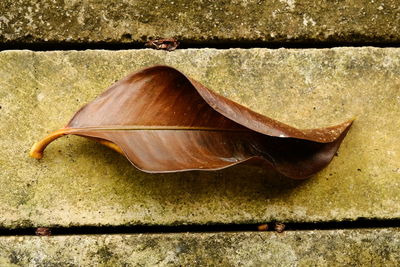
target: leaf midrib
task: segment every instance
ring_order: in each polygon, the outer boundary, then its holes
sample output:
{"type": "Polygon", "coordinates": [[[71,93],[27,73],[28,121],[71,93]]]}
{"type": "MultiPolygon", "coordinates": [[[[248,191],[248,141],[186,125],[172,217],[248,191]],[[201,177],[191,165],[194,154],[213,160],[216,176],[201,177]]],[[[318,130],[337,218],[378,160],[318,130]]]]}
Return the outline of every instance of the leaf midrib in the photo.
{"type": "Polygon", "coordinates": [[[114,126],[110,125],[112,126],[94,127],[71,128],[68,128],[72,131],[80,131],[84,130],[89,131],[144,131],[149,130],[182,131],[213,131],[226,132],[224,131],[233,132],[253,132],[249,129],[243,128],[242,129],[234,128],[227,128],[207,127],[203,127],[181,126],[144,126],[140,125],[130,126],[114,126]]]}

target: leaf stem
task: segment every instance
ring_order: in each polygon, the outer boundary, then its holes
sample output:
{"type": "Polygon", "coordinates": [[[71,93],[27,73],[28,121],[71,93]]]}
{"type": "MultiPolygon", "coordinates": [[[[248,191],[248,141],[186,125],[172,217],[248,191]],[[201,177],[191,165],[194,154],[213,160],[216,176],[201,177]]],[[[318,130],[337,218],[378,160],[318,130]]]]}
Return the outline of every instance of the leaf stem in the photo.
{"type": "Polygon", "coordinates": [[[29,154],[32,157],[37,159],[41,159],[43,157],[43,153],[46,147],[53,141],[69,133],[69,129],[63,128],[62,129],[55,131],[50,134],[44,138],[40,141],[35,143],[32,147],[29,154]]]}
{"type": "MultiPolygon", "coordinates": [[[[57,139],[65,135],[70,134],[77,130],[78,129],[73,129],[63,128],[61,129],[53,132],[44,138],[40,141],[35,143],[32,147],[29,154],[32,157],[37,159],[41,159],[43,156],[44,151],[47,146],[52,142],[57,139]]],[[[94,140],[98,142],[103,145],[108,147],[123,155],[124,155],[124,153],[122,149],[117,145],[116,144],[109,141],[98,138],[91,138],[94,140]]]]}

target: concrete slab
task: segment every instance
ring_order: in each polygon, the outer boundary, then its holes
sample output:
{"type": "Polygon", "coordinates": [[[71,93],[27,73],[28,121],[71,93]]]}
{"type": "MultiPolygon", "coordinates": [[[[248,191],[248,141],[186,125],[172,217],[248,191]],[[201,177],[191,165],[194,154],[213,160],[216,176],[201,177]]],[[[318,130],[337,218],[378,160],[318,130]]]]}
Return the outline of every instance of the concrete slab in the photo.
{"type": "Polygon", "coordinates": [[[167,266],[304,266],[397,266],[400,261],[400,229],[364,230],[308,231],[285,232],[280,234],[268,232],[217,233],[199,233],[120,235],[90,235],[40,237],[26,236],[22,237],[0,237],[0,266],[7,266],[167,266]]]}
{"type": "Polygon", "coordinates": [[[400,218],[400,145],[399,141],[400,93],[400,49],[392,48],[368,48],[315,49],[299,50],[238,49],[224,50],[207,49],[166,52],[153,50],[56,52],[9,51],[0,53],[0,193],[0,227],[7,227],[93,225],[177,224],[238,223],[261,223],[273,220],[310,222],[314,221],[351,220],[359,218],[400,218]],[[191,172],[157,175],[145,174],[133,168],[125,158],[102,146],[80,137],[68,137],[60,139],[49,146],[43,159],[38,161],[27,156],[32,144],[48,133],[63,126],[81,106],[94,98],[110,85],[130,72],[154,64],[166,64],[174,66],[214,90],[263,114],[300,128],[313,128],[335,124],[356,116],[356,120],[333,162],[322,172],[307,181],[293,181],[256,167],[240,166],[216,172],[191,172]]]}
{"type": "Polygon", "coordinates": [[[228,42],[264,42],[268,43],[291,42],[307,43],[312,46],[317,42],[336,43],[369,43],[400,43],[400,11],[398,1],[394,0],[371,1],[367,0],[336,0],[332,1],[306,0],[277,0],[189,1],[185,0],[163,1],[154,0],[150,1],[129,0],[121,1],[109,1],[17,0],[2,0],[0,4],[0,43],[13,42],[25,43],[42,42],[55,42],[88,43],[93,42],[116,43],[142,42],[152,38],[174,37],[189,43],[208,43],[221,41],[228,42]]]}

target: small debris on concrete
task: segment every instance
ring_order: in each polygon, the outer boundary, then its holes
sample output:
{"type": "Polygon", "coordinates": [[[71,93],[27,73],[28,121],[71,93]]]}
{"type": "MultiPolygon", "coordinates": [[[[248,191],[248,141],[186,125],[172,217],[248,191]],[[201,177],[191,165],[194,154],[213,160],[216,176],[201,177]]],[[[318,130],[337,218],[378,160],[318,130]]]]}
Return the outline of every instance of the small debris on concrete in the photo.
{"type": "Polygon", "coordinates": [[[36,229],[35,234],[38,236],[51,236],[51,229],[49,228],[44,227],[40,227],[36,229]]]}
{"type": "Polygon", "coordinates": [[[262,224],[257,227],[258,229],[258,231],[267,231],[268,229],[268,224],[262,224]]]}
{"type": "Polygon", "coordinates": [[[173,51],[179,46],[180,42],[174,38],[163,38],[165,39],[160,39],[150,40],[146,42],[145,46],[148,47],[159,50],[173,51]]]}
{"type": "Polygon", "coordinates": [[[277,224],[276,222],[274,228],[276,232],[281,233],[283,232],[285,228],[285,224],[277,222],[277,224]]]}

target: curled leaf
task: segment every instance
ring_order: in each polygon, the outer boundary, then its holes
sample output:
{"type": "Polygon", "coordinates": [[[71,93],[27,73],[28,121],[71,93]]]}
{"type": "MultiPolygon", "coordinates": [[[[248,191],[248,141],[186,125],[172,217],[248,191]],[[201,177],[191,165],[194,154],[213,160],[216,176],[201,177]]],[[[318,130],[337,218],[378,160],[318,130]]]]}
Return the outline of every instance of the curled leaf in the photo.
{"type": "Polygon", "coordinates": [[[174,68],[166,66],[153,66],[136,72],[117,82],[97,98],[80,109],[65,127],[51,134],[33,146],[30,155],[35,158],[42,158],[45,147],[54,140],[64,135],[72,134],[91,138],[125,155],[135,167],[143,171],[152,173],[163,172],[174,172],[192,170],[217,170],[244,162],[251,162],[275,168],[279,172],[286,176],[297,179],[307,178],[324,168],[332,159],[353,121],[349,121],[329,128],[300,130],[257,113],[214,92],[174,68]]]}

